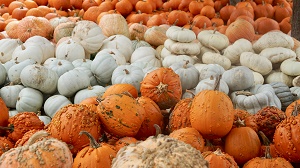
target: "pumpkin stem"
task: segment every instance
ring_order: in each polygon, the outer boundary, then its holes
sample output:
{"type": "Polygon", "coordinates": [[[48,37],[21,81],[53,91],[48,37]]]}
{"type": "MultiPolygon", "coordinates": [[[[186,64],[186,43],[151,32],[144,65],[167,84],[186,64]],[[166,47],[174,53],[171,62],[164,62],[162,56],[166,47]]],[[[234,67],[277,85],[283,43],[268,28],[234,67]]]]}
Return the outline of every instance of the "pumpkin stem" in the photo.
{"type": "Polygon", "coordinates": [[[157,90],[154,92],[158,92],[156,93],[161,94],[167,92],[168,85],[167,84],[163,84],[161,81],[160,84],[156,86],[157,90]]]}
{"type": "Polygon", "coordinates": [[[236,126],[239,127],[245,127],[246,126],[244,122],[244,120],[242,120],[238,117],[237,121],[235,123],[236,126]]]}
{"type": "Polygon", "coordinates": [[[189,60],[188,60],[184,62],[186,63],[183,65],[183,68],[186,69],[188,64],[189,64],[189,60]]]}
{"type": "Polygon", "coordinates": [[[173,22],[172,26],[176,26],[179,20],[177,18],[174,23],[173,22]]]}
{"type": "Polygon", "coordinates": [[[160,126],[156,124],[153,125],[156,131],[155,137],[156,137],[160,134],[162,133],[160,126]]]}
{"type": "Polygon", "coordinates": [[[212,153],[217,154],[215,155],[220,156],[224,155],[220,148],[216,148],[218,149],[212,153]]]}
{"type": "Polygon", "coordinates": [[[14,126],[15,125],[11,124],[7,127],[0,126],[0,130],[8,130],[9,132],[13,132],[14,130],[14,126]]]}
{"type": "Polygon", "coordinates": [[[236,96],[240,95],[251,96],[254,94],[249,91],[238,91],[236,92],[235,93],[236,96]]]}
{"type": "Polygon", "coordinates": [[[189,30],[192,30],[196,23],[197,22],[192,21],[190,25],[189,30]]]}
{"type": "Polygon", "coordinates": [[[292,116],[297,116],[299,114],[299,110],[298,109],[300,105],[299,106],[297,101],[295,101],[294,106],[293,113],[292,111],[292,116]]]}
{"type": "Polygon", "coordinates": [[[22,44],[21,45],[21,49],[24,50],[27,48],[22,44]]]}
{"type": "Polygon", "coordinates": [[[90,146],[95,149],[101,147],[101,146],[89,132],[85,131],[80,131],[79,135],[81,136],[83,134],[87,136],[89,138],[90,142],[90,146]]]}
{"type": "Polygon", "coordinates": [[[37,140],[43,137],[49,136],[48,132],[43,130],[42,130],[40,131],[39,131],[33,134],[29,139],[27,145],[29,146],[36,142],[36,140],[37,140]]]}
{"type": "MultiPolygon", "coordinates": [[[[214,85],[213,90],[219,90],[220,83],[221,77],[221,75],[218,75],[216,78],[215,84],[214,85]]],[[[211,77],[212,77],[212,76],[211,75],[211,77]]]]}
{"type": "Polygon", "coordinates": [[[193,93],[191,90],[186,89],[186,92],[192,94],[192,97],[195,97],[194,91],[193,93]]]}
{"type": "Polygon", "coordinates": [[[128,74],[127,75],[131,73],[126,69],[122,70],[126,73],[124,74],[128,74]]]}
{"type": "Polygon", "coordinates": [[[270,141],[262,131],[258,131],[258,135],[261,137],[263,145],[268,146],[270,146],[271,142],[270,141]]]}
{"type": "Polygon", "coordinates": [[[209,46],[209,48],[213,49],[216,53],[220,54],[220,51],[214,47],[213,46],[209,46]]]}
{"type": "Polygon", "coordinates": [[[270,146],[266,146],[265,151],[265,158],[268,159],[272,159],[272,157],[270,153],[270,146]]]}

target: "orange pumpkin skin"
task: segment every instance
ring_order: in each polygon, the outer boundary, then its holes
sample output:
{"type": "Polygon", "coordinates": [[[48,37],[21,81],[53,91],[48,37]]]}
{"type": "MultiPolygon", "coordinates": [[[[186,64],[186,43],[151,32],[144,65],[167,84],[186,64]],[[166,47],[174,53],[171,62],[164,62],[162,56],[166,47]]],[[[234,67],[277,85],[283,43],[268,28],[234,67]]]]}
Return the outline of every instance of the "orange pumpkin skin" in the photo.
{"type": "Polygon", "coordinates": [[[234,117],[234,111],[233,104],[229,96],[224,93],[220,91],[214,90],[203,90],[194,97],[190,111],[190,121],[193,128],[196,128],[205,139],[213,139],[220,138],[226,135],[231,129],[233,125],[234,117]]]}
{"type": "Polygon", "coordinates": [[[143,96],[137,98],[138,103],[142,105],[144,107],[145,111],[145,118],[138,132],[135,137],[140,140],[144,140],[148,138],[149,136],[153,136],[156,134],[156,130],[154,126],[152,125],[156,124],[161,128],[165,127],[164,126],[163,120],[163,116],[158,106],[154,101],[147,97],[143,96]]]}
{"type": "Polygon", "coordinates": [[[295,110],[295,106],[299,106],[297,108],[299,114],[300,110],[300,99],[299,99],[297,100],[296,100],[293,102],[286,108],[285,113],[287,117],[288,117],[292,116],[293,111],[295,110]]]}
{"type": "Polygon", "coordinates": [[[5,152],[14,147],[14,146],[13,142],[6,137],[0,137],[0,156],[5,152]]]}
{"type": "Polygon", "coordinates": [[[56,138],[63,141],[69,145],[72,153],[75,154],[82,149],[85,145],[89,144],[89,139],[83,136],[79,136],[79,132],[82,130],[88,131],[91,135],[97,139],[99,138],[101,134],[100,119],[97,112],[92,111],[89,107],[83,104],[69,104],[60,109],[54,116],[51,121],[47,126],[46,130],[50,133],[52,137],[56,138]]]}
{"type": "Polygon", "coordinates": [[[225,139],[225,152],[234,157],[234,158],[238,165],[242,165],[251,159],[260,155],[261,145],[260,140],[257,134],[252,128],[248,127],[239,127],[237,128],[233,128],[228,134],[225,139]]]}
{"type": "Polygon", "coordinates": [[[39,131],[40,130],[34,129],[31,130],[26,132],[21,139],[20,139],[15,143],[14,147],[24,146],[30,137],[35,133],[39,131]]]}
{"type": "Polygon", "coordinates": [[[218,148],[216,151],[207,151],[202,153],[203,156],[205,160],[207,160],[209,163],[210,168],[220,168],[222,167],[238,168],[238,166],[233,157],[228,154],[223,152],[218,148]]]}
{"type": "Polygon", "coordinates": [[[291,162],[299,163],[300,161],[300,154],[299,156],[300,148],[300,117],[299,115],[295,116],[291,115],[293,116],[288,117],[280,123],[277,126],[274,135],[273,140],[276,150],[279,154],[282,157],[286,159],[291,162]]]}
{"type": "Polygon", "coordinates": [[[131,136],[135,136],[140,128],[145,117],[145,111],[142,105],[138,103],[139,102],[132,97],[124,94],[115,94],[108,96],[100,101],[97,110],[104,128],[104,130],[113,135],[119,137],[131,136]]]}
{"type": "Polygon", "coordinates": [[[202,152],[203,152],[205,143],[204,139],[200,133],[194,128],[190,127],[187,127],[183,128],[173,131],[169,136],[173,138],[177,139],[186,143],[189,144],[198,150],[202,152]]]}
{"type": "Polygon", "coordinates": [[[251,43],[254,39],[255,35],[255,31],[253,25],[249,22],[243,19],[237,19],[237,20],[231,23],[227,28],[225,34],[228,38],[230,42],[230,43],[234,43],[237,40],[241,38],[244,38],[250,41],[251,43]]]}
{"type": "Polygon", "coordinates": [[[145,96],[150,98],[156,103],[157,103],[161,110],[169,109],[170,108],[176,105],[176,103],[180,101],[182,94],[182,89],[180,79],[178,75],[170,68],[169,68],[162,67],[152,71],[146,75],[141,83],[140,90],[142,96],[145,96]]]}
{"type": "Polygon", "coordinates": [[[110,95],[115,94],[121,94],[125,92],[129,92],[130,93],[132,97],[137,98],[138,96],[138,92],[136,88],[133,85],[129,84],[124,83],[120,84],[114,84],[107,88],[105,92],[102,96],[102,98],[104,98],[110,95]]]}
{"type": "Polygon", "coordinates": [[[123,147],[126,146],[130,145],[130,144],[138,142],[138,140],[136,138],[132,137],[124,137],[122,138],[121,138],[115,142],[115,148],[117,152],[123,147]]]}
{"type": "Polygon", "coordinates": [[[193,98],[186,98],[181,100],[176,104],[169,117],[169,121],[168,128],[170,132],[172,132],[181,128],[187,127],[191,127],[191,124],[189,116],[190,116],[190,110],[193,98]]]}
{"type": "MultiPolygon", "coordinates": [[[[9,111],[5,103],[1,97],[0,98],[0,117],[1,115],[0,120],[0,126],[4,126],[4,127],[8,125],[9,113],[9,111]]],[[[5,132],[1,130],[0,131],[0,135],[5,132]]]]}
{"type": "Polygon", "coordinates": [[[293,168],[292,164],[285,159],[281,157],[271,158],[270,159],[262,157],[257,157],[250,160],[245,164],[244,164],[243,168],[256,168],[261,167],[278,168],[293,168]]]}

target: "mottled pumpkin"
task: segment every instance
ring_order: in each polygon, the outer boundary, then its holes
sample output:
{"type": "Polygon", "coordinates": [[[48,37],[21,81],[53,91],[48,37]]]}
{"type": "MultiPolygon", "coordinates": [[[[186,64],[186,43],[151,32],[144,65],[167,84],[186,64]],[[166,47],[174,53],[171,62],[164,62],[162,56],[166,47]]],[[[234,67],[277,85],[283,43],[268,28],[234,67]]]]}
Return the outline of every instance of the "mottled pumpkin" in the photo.
{"type": "Polygon", "coordinates": [[[182,94],[182,89],[180,79],[178,75],[170,68],[161,67],[152,71],[145,76],[141,83],[140,89],[142,97],[143,96],[145,96],[150,98],[155,102],[157,103],[160,108],[160,109],[165,110],[163,109],[168,109],[175,106],[177,102],[179,102],[181,98],[182,94]]]}

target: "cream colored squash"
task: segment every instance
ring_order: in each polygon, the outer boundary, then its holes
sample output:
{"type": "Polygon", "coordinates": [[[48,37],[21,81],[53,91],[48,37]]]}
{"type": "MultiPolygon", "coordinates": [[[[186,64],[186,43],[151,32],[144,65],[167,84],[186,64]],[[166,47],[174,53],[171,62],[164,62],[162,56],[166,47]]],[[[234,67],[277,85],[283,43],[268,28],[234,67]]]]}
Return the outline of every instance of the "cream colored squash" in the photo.
{"type": "Polygon", "coordinates": [[[264,80],[265,80],[263,76],[259,73],[254,71],[252,71],[254,78],[254,85],[259,84],[264,84],[264,80]]]}
{"type": "Polygon", "coordinates": [[[164,47],[163,47],[160,54],[162,60],[166,57],[171,55],[175,55],[173,54],[169,51],[169,50],[164,47]]]}
{"type": "Polygon", "coordinates": [[[294,58],[296,58],[296,53],[292,50],[287,48],[281,47],[275,47],[271,48],[267,48],[261,51],[260,55],[267,58],[274,64],[280,63],[287,59],[294,58]]]}
{"type": "Polygon", "coordinates": [[[0,86],[6,82],[7,76],[7,71],[3,65],[1,63],[0,66],[0,86]]]}
{"type": "Polygon", "coordinates": [[[252,72],[248,67],[242,66],[239,66],[235,67],[225,71],[222,75],[222,79],[226,82],[228,86],[231,91],[244,90],[249,88],[253,85],[254,81],[254,77],[252,72]]]}
{"type": "Polygon", "coordinates": [[[250,90],[232,92],[230,96],[235,108],[242,109],[247,111],[252,114],[254,114],[258,111],[264,107],[269,106],[274,106],[280,109],[281,109],[281,103],[279,99],[276,95],[271,85],[267,84],[258,84],[253,86],[249,89],[250,90]]]}
{"type": "Polygon", "coordinates": [[[279,70],[272,70],[269,74],[264,77],[265,79],[265,83],[269,84],[275,82],[281,82],[285,84],[289,87],[293,86],[292,85],[293,77],[288,75],[287,75],[279,70]]]}
{"type": "Polygon", "coordinates": [[[300,99],[300,87],[298,86],[294,86],[296,87],[291,87],[290,90],[295,96],[295,100],[300,99]]]}
{"type": "Polygon", "coordinates": [[[43,60],[43,52],[41,46],[35,43],[29,43],[27,44],[25,43],[15,48],[14,52],[12,54],[12,59],[14,59],[18,61],[19,62],[21,62],[27,59],[31,59],[35,61],[40,64],[43,60]]]}
{"type": "MultiPolygon", "coordinates": [[[[215,78],[216,78],[215,76],[211,76],[211,77],[201,80],[197,85],[195,89],[195,94],[197,94],[202,91],[205,90],[214,90],[215,82],[215,78]]],[[[229,88],[226,82],[222,79],[220,79],[219,88],[216,90],[218,90],[225,93],[226,94],[230,93],[229,92],[229,88]]]]}
{"type": "Polygon", "coordinates": [[[29,38],[28,38],[25,43],[26,45],[32,43],[37,44],[42,48],[43,56],[42,63],[49,58],[51,58],[55,57],[55,45],[46,38],[41,36],[33,36],[29,38]]]}
{"type": "Polygon", "coordinates": [[[200,32],[199,32],[197,36],[197,38],[201,43],[203,45],[209,48],[213,47],[214,48],[220,51],[224,49],[229,46],[229,40],[227,36],[215,30],[204,30],[200,32]]]}
{"type": "Polygon", "coordinates": [[[90,69],[92,61],[93,60],[87,59],[77,59],[73,61],[72,62],[73,66],[76,67],[86,67],[90,69]]]}
{"type": "Polygon", "coordinates": [[[5,103],[7,107],[12,108],[16,108],[16,104],[18,97],[19,94],[22,89],[25,88],[23,85],[15,85],[12,84],[5,86],[0,89],[0,93],[1,97],[5,103]]]}
{"type": "Polygon", "coordinates": [[[52,25],[53,29],[55,29],[58,25],[62,23],[71,22],[71,21],[68,17],[62,16],[58,16],[60,17],[55,17],[49,20],[51,25],[52,25]]]}
{"type": "Polygon", "coordinates": [[[59,44],[56,48],[55,54],[56,58],[61,59],[67,60],[71,62],[77,59],[83,59],[87,56],[84,54],[86,54],[84,49],[82,45],[77,41],[70,39],[65,41],[64,41],[59,44]]]}
{"type": "Polygon", "coordinates": [[[35,89],[28,87],[27,88],[23,88],[20,92],[17,99],[16,108],[17,111],[20,112],[28,111],[33,112],[38,112],[42,108],[43,102],[43,94],[39,91],[35,89]]]}
{"type": "Polygon", "coordinates": [[[83,67],[77,67],[73,69],[75,69],[83,72],[89,76],[90,82],[90,86],[93,86],[98,85],[98,82],[96,78],[92,72],[90,68],[85,67],[81,66],[83,67]]]}
{"type": "Polygon", "coordinates": [[[165,57],[162,62],[163,67],[168,67],[172,65],[174,63],[178,62],[189,61],[189,63],[194,64],[195,62],[195,60],[191,57],[187,55],[170,55],[166,57],[165,57]]]}
{"type": "Polygon", "coordinates": [[[160,67],[156,67],[151,64],[152,63],[142,61],[139,61],[132,63],[129,65],[136,66],[142,69],[145,74],[145,77],[147,73],[151,72],[151,71],[156,69],[160,67]]]}
{"type": "Polygon", "coordinates": [[[132,45],[133,51],[138,48],[141,47],[152,47],[148,42],[141,40],[132,40],[131,43],[132,41],[132,45]]]}
{"type": "Polygon", "coordinates": [[[131,40],[127,37],[123,35],[112,35],[103,41],[103,46],[102,44],[101,50],[110,48],[111,49],[117,49],[119,52],[123,54],[126,60],[126,62],[129,62],[130,60],[130,58],[133,52],[132,44],[131,40]]]}
{"type": "Polygon", "coordinates": [[[47,68],[52,70],[57,73],[58,77],[59,77],[66,72],[75,68],[73,64],[71,64],[73,63],[67,60],[55,58],[50,58],[46,60],[43,65],[47,68]]]}
{"type": "MultiPolygon", "coordinates": [[[[103,42],[107,37],[102,33],[102,29],[94,22],[86,20],[80,20],[82,21],[78,21],[72,32],[72,39],[81,45],[84,49],[86,53],[94,53],[100,50],[101,46],[102,46],[103,42]]],[[[113,25],[116,27],[118,26],[113,25]]]]}
{"type": "Polygon", "coordinates": [[[98,52],[95,57],[102,56],[102,54],[108,54],[110,55],[115,59],[117,64],[120,65],[124,65],[128,62],[126,62],[126,58],[118,49],[112,48],[105,48],[107,49],[103,49],[98,52]]]}
{"type": "Polygon", "coordinates": [[[280,31],[271,31],[267,33],[266,33],[259,38],[258,40],[253,43],[253,48],[256,53],[260,53],[263,50],[267,48],[280,47],[282,47],[292,49],[294,46],[294,41],[292,37],[280,31]]]}
{"type": "Polygon", "coordinates": [[[162,66],[162,62],[157,52],[154,48],[150,47],[139,47],[132,53],[130,63],[141,62],[147,62],[152,66],[156,67],[160,67],[162,66]]]}
{"type": "Polygon", "coordinates": [[[172,54],[183,55],[198,55],[200,52],[199,41],[197,40],[191,41],[193,42],[187,43],[177,42],[170,39],[167,39],[164,43],[165,48],[171,52],[172,54]]]}
{"type": "Polygon", "coordinates": [[[183,43],[189,43],[193,41],[197,38],[195,34],[192,30],[182,27],[176,26],[172,25],[174,26],[171,26],[167,29],[166,34],[167,37],[172,40],[175,41],[183,43]]]}
{"type": "Polygon", "coordinates": [[[149,28],[146,25],[141,22],[139,23],[134,23],[130,24],[129,29],[130,39],[133,40],[144,40],[144,35],[146,31],[149,28]]]}
{"type": "Polygon", "coordinates": [[[297,77],[294,77],[292,81],[292,85],[295,87],[300,87],[300,76],[295,76],[297,77]]]}
{"type": "Polygon", "coordinates": [[[300,74],[300,61],[298,59],[292,58],[291,59],[287,59],[282,62],[280,66],[280,70],[284,73],[291,76],[299,76],[300,74]]]}
{"type": "Polygon", "coordinates": [[[200,75],[199,79],[200,81],[207,78],[210,78],[211,76],[216,77],[222,75],[225,71],[225,69],[221,66],[218,64],[204,64],[207,66],[202,67],[200,70],[200,75]]]}
{"type": "Polygon", "coordinates": [[[266,74],[270,73],[273,68],[271,61],[265,57],[259,55],[252,52],[243,52],[240,56],[240,61],[241,65],[245,66],[253,70],[254,71],[258,72],[263,75],[268,75],[266,74]]]}
{"type": "Polygon", "coordinates": [[[50,97],[46,99],[46,100],[43,107],[44,107],[45,114],[50,117],[52,118],[58,110],[59,110],[63,107],[69,104],[72,104],[72,102],[66,97],[62,95],[54,95],[50,97]]]}
{"type": "Polygon", "coordinates": [[[48,94],[52,94],[56,92],[57,90],[57,86],[58,78],[59,78],[56,72],[41,65],[35,64],[31,65],[28,65],[21,71],[20,78],[23,85],[29,87],[39,90],[43,93],[48,94]]]}
{"type": "Polygon", "coordinates": [[[229,59],[233,65],[239,64],[240,60],[240,57],[241,53],[246,52],[254,52],[252,48],[252,43],[248,40],[243,38],[238,40],[237,40],[232,44],[228,46],[228,47],[224,49],[223,54],[225,57],[229,58],[229,59]]]}
{"type": "Polygon", "coordinates": [[[85,99],[96,96],[98,97],[102,97],[102,96],[106,90],[107,89],[102,86],[98,85],[93,85],[95,86],[90,86],[77,92],[74,97],[74,104],[77,104],[81,102],[85,99]]]}
{"type": "Polygon", "coordinates": [[[112,14],[107,14],[102,17],[101,18],[98,25],[99,25],[102,30],[104,35],[108,37],[112,36],[113,35],[123,35],[129,38],[130,38],[129,28],[125,18],[120,14],[114,13],[112,14]]]}
{"type": "Polygon", "coordinates": [[[19,63],[14,65],[7,71],[7,75],[10,82],[12,82],[16,84],[21,83],[20,76],[21,73],[24,68],[28,65],[32,65],[36,63],[35,61],[31,59],[26,59],[28,60],[25,60],[19,63]]]}
{"type": "Polygon", "coordinates": [[[218,53],[207,52],[202,55],[202,62],[206,64],[218,64],[224,68],[226,70],[227,70],[231,67],[231,63],[229,59],[228,58],[224,56],[219,53],[218,53]]]}
{"type": "Polygon", "coordinates": [[[16,48],[20,45],[21,42],[19,40],[15,39],[11,39],[7,38],[8,39],[4,39],[0,40],[0,63],[5,63],[10,60],[12,59],[12,54],[16,48]]]}
{"type": "Polygon", "coordinates": [[[12,66],[17,64],[18,63],[17,60],[13,59],[10,60],[5,63],[0,65],[3,65],[6,71],[8,71],[12,66]]]}
{"type": "Polygon", "coordinates": [[[166,35],[166,31],[168,31],[162,27],[158,26],[154,26],[152,27],[147,29],[147,30],[144,35],[144,38],[146,42],[147,42],[153,46],[158,47],[156,46],[163,45],[166,40],[168,39],[166,35]]]}
{"type": "Polygon", "coordinates": [[[211,48],[205,46],[200,43],[199,42],[200,52],[198,55],[196,55],[199,60],[202,60],[202,57],[204,53],[209,52],[215,53],[219,53],[219,51],[216,51],[216,48],[215,50],[211,48]]]}

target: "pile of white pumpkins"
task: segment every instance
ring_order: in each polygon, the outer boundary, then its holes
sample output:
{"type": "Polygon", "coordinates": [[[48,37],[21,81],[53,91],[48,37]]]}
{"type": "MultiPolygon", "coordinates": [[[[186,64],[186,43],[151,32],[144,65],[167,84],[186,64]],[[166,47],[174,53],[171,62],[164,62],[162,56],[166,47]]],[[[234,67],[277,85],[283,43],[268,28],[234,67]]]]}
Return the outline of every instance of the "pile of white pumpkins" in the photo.
{"type": "Polygon", "coordinates": [[[255,113],[264,106],[271,105],[283,109],[294,100],[300,98],[300,48],[294,49],[294,40],[290,36],[278,31],[267,33],[252,43],[245,39],[240,39],[231,44],[226,36],[214,30],[203,30],[197,35],[191,30],[176,26],[170,26],[166,31],[164,44],[154,47],[144,40],[135,40],[123,34],[117,34],[109,36],[104,35],[100,26],[90,21],[78,21],[75,26],[70,37],[65,37],[55,44],[40,36],[34,36],[22,43],[18,40],[8,38],[0,40],[0,84],[1,88],[0,95],[10,109],[10,116],[25,111],[42,112],[41,119],[47,124],[58,110],[67,104],[78,103],[88,97],[102,95],[111,84],[120,83],[129,83],[133,85],[139,90],[141,82],[147,73],[159,67],[170,67],[179,75],[184,93],[182,97],[190,97],[192,92],[196,94],[205,89],[212,89],[214,84],[214,77],[222,75],[219,90],[224,92],[230,96],[235,107],[244,109],[251,113],[255,113]],[[94,59],[89,59],[92,53],[96,54],[94,59]]]}

